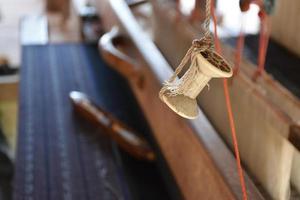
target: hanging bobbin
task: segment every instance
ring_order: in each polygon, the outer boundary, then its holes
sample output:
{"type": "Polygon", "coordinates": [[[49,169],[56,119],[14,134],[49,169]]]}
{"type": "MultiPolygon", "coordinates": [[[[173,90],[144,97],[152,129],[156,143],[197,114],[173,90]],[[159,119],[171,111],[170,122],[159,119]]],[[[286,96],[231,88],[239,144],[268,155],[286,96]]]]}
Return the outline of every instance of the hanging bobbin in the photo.
{"type": "Polygon", "coordinates": [[[208,0],[207,3],[206,10],[207,16],[205,25],[206,29],[206,34],[202,39],[198,40],[194,40],[192,45],[176,70],[172,77],[165,83],[163,87],[159,93],[160,99],[165,103],[175,112],[179,115],[186,118],[192,119],[198,116],[199,111],[197,103],[196,98],[206,85],[207,85],[211,78],[227,78],[232,76],[232,69],[226,60],[221,56],[213,50],[212,38],[211,38],[209,30],[210,12],[210,1],[208,0]],[[189,68],[181,78],[177,79],[178,74],[182,71],[183,68],[187,63],[190,58],[191,63],[189,68]]]}

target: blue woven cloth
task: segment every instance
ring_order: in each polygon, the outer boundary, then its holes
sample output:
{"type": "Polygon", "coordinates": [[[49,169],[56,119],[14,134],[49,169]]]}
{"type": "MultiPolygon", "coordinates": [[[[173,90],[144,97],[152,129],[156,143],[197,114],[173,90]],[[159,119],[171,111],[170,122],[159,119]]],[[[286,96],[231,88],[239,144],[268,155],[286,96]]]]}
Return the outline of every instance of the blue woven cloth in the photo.
{"type": "Polygon", "coordinates": [[[92,97],[99,105],[112,112],[116,116],[130,124],[136,119],[129,119],[128,112],[133,112],[128,105],[128,101],[122,101],[123,97],[133,98],[125,80],[106,66],[99,57],[95,46],[70,44],[67,45],[27,46],[23,47],[20,90],[20,101],[18,147],[15,171],[14,186],[14,199],[35,199],[39,200],[50,199],[58,200],[63,199],[75,200],[80,199],[128,199],[128,191],[123,179],[123,172],[116,163],[111,141],[96,130],[81,122],[74,114],[68,95],[70,91],[75,90],[81,91],[92,97]]]}

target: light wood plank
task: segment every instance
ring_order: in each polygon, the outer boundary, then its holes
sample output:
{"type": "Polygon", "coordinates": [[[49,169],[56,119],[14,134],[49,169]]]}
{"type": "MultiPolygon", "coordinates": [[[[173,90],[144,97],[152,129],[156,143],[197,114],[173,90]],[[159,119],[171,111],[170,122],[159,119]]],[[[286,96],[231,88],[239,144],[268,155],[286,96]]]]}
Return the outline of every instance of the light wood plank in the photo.
{"type": "MultiPolygon", "coordinates": [[[[117,19],[126,32],[130,37],[141,55],[144,61],[141,65],[141,69],[144,83],[142,88],[133,81],[129,79],[133,89],[143,109],[161,149],[182,192],[185,199],[199,199],[200,197],[204,199],[232,199],[236,197],[240,199],[242,195],[240,189],[237,172],[235,169],[235,161],[232,154],[228,150],[208,121],[202,112],[199,119],[192,121],[188,121],[181,118],[167,108],[158,98],[158,92],[162,86],[162,82],[169,77],[172,73],[169,65],[148,36],[143,32],[122,0],[112,0],[110,5],[116,16],[112,18],[105,17],[103,21],[110,20],[111,22],[106,24],[108,28],[116,23],[110,19],[117,19]]],[[[261,199],[262,197],[254,186],[250,179],[246,175],[247,184],[251,199],[261,199]]]]}
{"type": "MultiPolygon", "coordinates": [[[[278,84],[267,84],[270,79],[262,81],[264,84],[253,84],[247,75],[242,72],[240,76],[235,78],[230,89],[233,103],[233,108],[236,116],[238,136],[240,144],[242,158],[252,172],[260,181],[274,198],[280,199],[284,199],[288,197],[290,176],[294,150],[292,146],[286,139],[289,135],[289,126],[294,123],[293,118],[299,114],[295,111],[295,107],[299,103],[288,95],[282,96],[287,91],[274,93],[272,92],[277,89],[278,84]],[[287,102],[288,105],[278,106],[278,96],[281,102],[287,102]],[[266,92],[262,92],[260,88],[264,88],[264,85],[267,85],[266,90],[269,95],[265,95],[266,92]],[[278,180],[278,184],[274,184],[274,180],[278,180]],[[288,115],[286,111],[289,111],[288,115]]],[[[154,20],[155,40],[161,50],[173,66],[177,65],[194,38],[199,38],[200,29],[191,26],[185,19],[175,20],[174,16],[175,9],[159,1],[154,1],[154,20]],[[172,35],[172,37],[162,37],[166,35],[172,35]]],[[[221,81],[215,80],[210,83],[211,90],[200,95],[199,102],[204,111],[212,122],[227,140],[230,144],[231,138],[225,108],[223,90],[221,81]]],[[[226,58],[233,58],[232,52],[228,53],[225,48],[224,54],[226,58]]]]}
{"type": "Polygon", "coordinates": [[[272,25],[271,32],[271,37],[273,38],[279,43],[283,45],[291,51],[300,56],[300,41],[299,34],[298,34],[300,30],[300,14],[299,16],[300,8],[300,1],[292,0],[277,0],[276,3],[276,8],[274,12],[271,16],[271,21],[272,25]]]}

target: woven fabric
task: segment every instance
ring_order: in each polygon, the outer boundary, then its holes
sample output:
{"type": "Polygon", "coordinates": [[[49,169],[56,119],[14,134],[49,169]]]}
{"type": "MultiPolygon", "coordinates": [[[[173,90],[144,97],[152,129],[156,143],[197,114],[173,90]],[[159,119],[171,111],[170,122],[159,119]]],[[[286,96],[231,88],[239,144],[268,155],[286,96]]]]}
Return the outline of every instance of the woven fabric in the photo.
{"type": "Polygon", "coordinates": [[[124,118],[127,109],[122,109],[122,96],[117,92],[126,86],[123,79],[114,72],[108,69],[101,60],[94,46],[82,45],[49,45],[45,46],[25,46],[23,50],[20,89],[19,131],[18,140],[18,149],[16,163],[14,183],[14,199],[35,199],[39,200],[50,199],[67,199],[71,200],[78,199],[127,199],[127,187],[123,180],[122,170],[118,168],[115,160],[111,141],[96,130],[82,123],[74,114],[68,95],[70,91],[75,90],[81,91],[92,97],[99,105],[114,113],[118,118],[124,118]]]}

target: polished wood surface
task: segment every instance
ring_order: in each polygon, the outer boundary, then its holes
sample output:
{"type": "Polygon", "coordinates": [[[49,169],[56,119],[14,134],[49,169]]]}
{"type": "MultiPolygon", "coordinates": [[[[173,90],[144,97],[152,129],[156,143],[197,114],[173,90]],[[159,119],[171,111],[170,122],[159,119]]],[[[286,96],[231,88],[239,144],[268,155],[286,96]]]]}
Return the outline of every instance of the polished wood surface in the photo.
{"type": "MultiPolygon", "coordinates": [[[[255,176],[275,199],[283,199],[288,198],[289,194],[290,180],[296,185],[293,177],[299,176],[294,170],[295,163],[300,163],[294,160],[298,152],[288,140],[290,133],[290,127],[299,121],[300,108],[299,105],[299,100],[273,79],[269,75],[265,74],[255,83],[250,81],[255,69],[253,65],[248,61],[243,60],[242,65],[242,73],[235,77],[231,83],[230,89],[235,116],[242,159],[250,169],[255,176]]],[[[192,39],[201,37],[201,28],[192,25],[184,18],[179,19],[174,17],[175,7],[176,6],[157,0],[154,3],[154,35],[156,43],[170,62],[174,67],[179,63],[179,59],[182,58],[191,43],[192,39]],[[165,39],[164,35],[173,35],[165,39]]],[[[221,81],[215,80],[210,85],[210,90],[203,93],[199,98],[199,102],[202,108],[212,122],[229,143],[231,143],[230,129],[225,115],[219,113],[226,113],[224,100],[223,87],[221,81]]],[[[229,60],[234,61],[234,51],[225,45],[222,45],[223,55],[229,60]]]]}
{"type": "MultiPolygon", "coordinates": [[[[140,64],[142,75],[144,78],[144,87],[141,88],[127,76],[148,120],[153,131],[156,139],[178,184],[185,199],[199,199],[200,197],[204,199],[232,199],[236,198],[240,199],[242,195],[239,184],[238,175],[235,167],[235,160],[232,154],[222,141],[201,111],[199,118],[192,121],[184,119],[178,116],[159,100],[158,94],[163,82],[174,72],[151,40],[141,29],[125,3],[121,0],[111,0],[99,6],[102,12],[108,12],[108,13],[102,16],[106,22],[106,28],[109,29],[116,24],[121,24],[121,30],[130,37],[143,60],[140,64]],[[108,14],[109,8],[111,13],[108,14]]],[[[250,178],[246,174],[246,179],[249,197],[252,199],[261,199],[263,198],[254,185],[250,178]]]]}
{"type": "Polygon", "coordinates": [[[101,48],[101,54],[103,57],[110,65],[112,67],[121,74],[129,78],[129,79],[138,81],[142,79],[141,70],[139,65],[139,61],[137,60],[138,54],[134,51],[129,52],[128,50],[132,49],[133,45],[128,38],[124,37],[120,32],[119,28],[115,26],[112,30],[103,35],[99,41],[99,48],[101,48]],[[132,48],[127,48],[127,54],[125,54],[118,48],[122,48],[122,46],[130,47],[132,48]]]}
{"type": "Polygon", "coordinates": [[[137,135],[133,130],[123,123],[115,118],[113,116],[106,112],[98,106],[93,103],[86,95],[80,92],[76,91],[72,91],[70,94],[70,98],[74,106],[76,112],[80,115],[86,120],[98,127],[105,130],[109,137],[117,143],[123,150],[127,152],[134,157],[138,159],[150,161],[155,161],[155,155],[151,148],[144,138],[137,135]]]}

